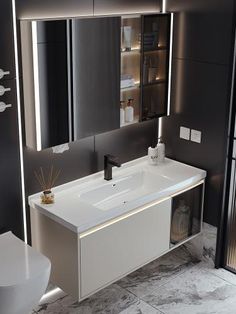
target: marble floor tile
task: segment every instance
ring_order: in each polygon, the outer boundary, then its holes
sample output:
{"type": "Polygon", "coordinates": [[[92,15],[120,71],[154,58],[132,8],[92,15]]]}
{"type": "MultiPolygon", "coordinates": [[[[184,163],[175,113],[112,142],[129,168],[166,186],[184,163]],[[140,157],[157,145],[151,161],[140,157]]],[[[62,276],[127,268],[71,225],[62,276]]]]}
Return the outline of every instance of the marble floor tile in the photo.
{"type": "Polygon", "coordinates": [[[174,278],[166,284],[147,295],[143,297],[143,300],[157,309],[166,314],[231,314],[236,313],[236,287],[222,279],[203,269],[197,265],[180,275],[174,278]]]}
{"type": "Polygon", "coordinates": [[[236,276],[235,274],[230,272],[225,269],[219,268],[221,269],[217,269],[213,268],[213,269],[208,270],[213,274],[222,279],[236,286],[236,276]]]}
{"type": "Polygon", "coordinates": [[[203,223],[203,259],[209,262],[213,265],[214,264],[216,247],[217,232],[217,228],[213,226],[206,223],[203,223]]]}
{"type": "MultiPolygon", "coordinates": [[[[51,303],[41,304],[41,308],[38,308],[37,313],[42,314],[51,314],[55,313],[60,314],[116,314],[120,313],[132,305],[136,305],[139,300],[135,296],[119,286],[114,284],[100,291],[89,298],[85,300],[80,303],[76,302],[69,296],[65,296],[61,298],[55,302],[51,303]]],[[[159,313],[157,312],[150,312],[150,314],[155,313],[159,313]]],[[[142,313],[148,313],[147,311],[142,313]]]]}
{"type": "Polygon", "coordinates": [[[121,312],[119,313],[122,314],[161,314],[161,312],[160,311],[156,309],[144,302],[140,300],[134,304],[129,307],[121,312]]]}
{"type": "Polygon", "coordinates": [[[176,276],[182,273],[191,267],[197,264],[199,261],[193,258],[193,256],[189,254],[187,250],[181,247],[174,250],[160,258],[150,263],[134,272],[117,282],[117,284],[131,292],[140,298],[144,295],[151,292],[160,286],[171,280],[176,276]]]}

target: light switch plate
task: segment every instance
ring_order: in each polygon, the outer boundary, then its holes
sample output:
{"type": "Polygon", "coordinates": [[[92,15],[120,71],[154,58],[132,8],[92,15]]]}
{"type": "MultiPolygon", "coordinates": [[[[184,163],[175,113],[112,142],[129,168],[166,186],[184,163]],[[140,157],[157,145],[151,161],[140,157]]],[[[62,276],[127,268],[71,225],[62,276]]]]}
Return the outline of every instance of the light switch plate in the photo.
{"type": "Polygon", "coordinates": [[[192,129],[191,132],[191,141],[195,142],[196,143],[201,143],[201,131],[196,130],[192,129]]]}
{"type": "Polygon", "coordinates": [[[181,139],[190,140],[190,130],[189,128],[183,127],[181,125],[180,130],[180,137],[181,139]]]}

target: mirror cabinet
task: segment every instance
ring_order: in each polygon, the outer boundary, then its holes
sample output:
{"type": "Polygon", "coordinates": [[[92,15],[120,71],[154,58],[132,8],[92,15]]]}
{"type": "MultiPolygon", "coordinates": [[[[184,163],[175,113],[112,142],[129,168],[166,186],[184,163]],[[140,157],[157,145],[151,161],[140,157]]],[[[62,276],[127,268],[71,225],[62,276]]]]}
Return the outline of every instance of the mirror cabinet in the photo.
{"type": "Polygon", "coordinates": [[[172,14],[154,14],[150,15],[128,15],[124,16],[84,18],[80,19],[21,21],[21,46],[25,124],[26,146],[40,150],[120,128],[132,124],[167,115],[169,110],[170,77],[171,67],[172,14]]]}

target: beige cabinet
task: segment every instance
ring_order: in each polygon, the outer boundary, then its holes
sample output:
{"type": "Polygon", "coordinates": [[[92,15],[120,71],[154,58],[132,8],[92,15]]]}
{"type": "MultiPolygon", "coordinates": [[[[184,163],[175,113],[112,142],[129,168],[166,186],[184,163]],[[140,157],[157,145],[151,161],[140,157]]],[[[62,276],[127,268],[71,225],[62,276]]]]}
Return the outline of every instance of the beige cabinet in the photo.
{"type": "Polygon", "coordinates": [[[80,239],[81,283],[81,297],[83,298],[95,292],[108,284],[113,282],[161,255],[169,249],[170,235],[171,199],[148,208],[138,213],[110,225],[102,229],[92,233],[80,239]]]}

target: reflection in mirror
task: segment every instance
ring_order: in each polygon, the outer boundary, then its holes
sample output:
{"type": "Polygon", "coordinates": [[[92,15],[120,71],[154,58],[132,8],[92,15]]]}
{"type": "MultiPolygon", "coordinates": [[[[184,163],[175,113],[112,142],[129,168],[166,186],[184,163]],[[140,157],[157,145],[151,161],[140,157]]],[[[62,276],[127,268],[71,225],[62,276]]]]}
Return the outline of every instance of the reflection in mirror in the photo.
{"type": "Polygon", "coordinates": [[[119,128],[120,119],[119,114],[120,88],[120,17],[107,17],[105,18],[61,20],[55,21],[21,21],[21,43],[24,101],[26,145],[39,150],[65,143],[89,136],[119,128]]]}

